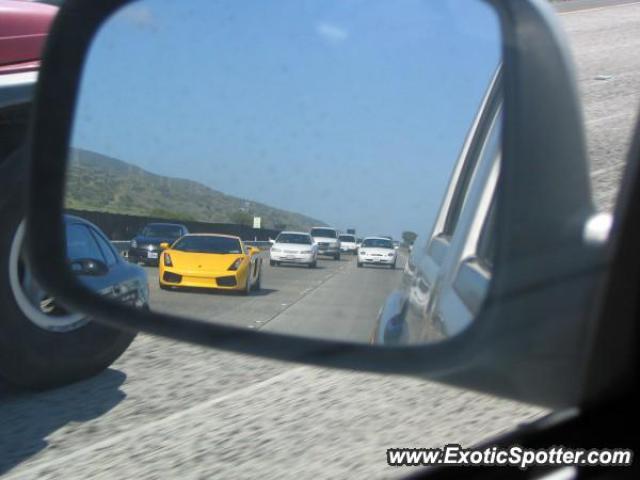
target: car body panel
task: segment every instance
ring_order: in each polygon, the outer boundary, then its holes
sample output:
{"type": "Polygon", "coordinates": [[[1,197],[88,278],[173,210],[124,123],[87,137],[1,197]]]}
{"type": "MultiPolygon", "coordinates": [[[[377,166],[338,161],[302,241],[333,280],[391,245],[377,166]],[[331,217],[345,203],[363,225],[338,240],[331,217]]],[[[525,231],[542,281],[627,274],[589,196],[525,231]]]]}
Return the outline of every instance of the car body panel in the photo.
{"type": "Polygon", "coordinates": [[[501,119],[501,98],[493,94],[498,88],[495,77],[488,89],[455,167],[439,211],[428,235],[419,235],[407,261],[398,290],[392,299],[386,301],[379,314],[376,330],[371,337],[374,341],[383,342],[390,340],[394,342],[421,343],[436,341],[458,334],[468,326],[479,311],[488,289],[492,273],[478,251],[481,235],[486,225],[499,174],[501,119]],[[400,329],[403,335],[396,334],[400,329]]]}
{"type": "Polygon", "coordinates": [[[149,296],[148,281],[145,271],[141,267],[129,263],[121,257],[106,236],[97,226],[86,220],[72,215],[65,215],[64,218],[66,227],[80,225],[87,228],[92,235],[99,243],[100,247],[110,249],[111,254],[108,258],[104,256],[96,259],[108,264],[109,272],[105,275],[78,275],[79,282],[93,291],[99,292],[100,294],[137,307],[148,305],[149,296]]]}
{"type": "Polygon", "coordinates": [[[366,245],[368,241],[382,240],[388,241],[388,238],[382,237],[366,237],[358,249],[357,256],[357,260],[359,264],[370,265],[382,265],[386,266],[395,264],[397,260],[397,251],[392,245],[388,248],[377,246],[368,246],[366,245]]]}
{"type": "Polygon", "coordinates": [[[312,264],[317,261],[318,249],[318,245],[314,243],[314,239],[306,232],[285,231],[280,233],[272,245],[269,253],[270,261],[279,263],[312,264]],[[302,243],[291,243],[278,240],[287,235],[301,235],[309,238],[312,244],[302,243]]]}
{"type": "Polygon", "coordinates": [[[240,238],[232,236],[209,234],[198,234],[202,236],[220,237],[235,239],[239,241],[243,253],[236,254],[232,253],[206,253],[181,251],[170,248],[162,252],[159,264],[159,282],[161,286],[201,288],[211,288],[229,290],[247,290],[259,282],[261,271],[261,259],[259,254],[253,253],[242,242],[240,238]],[[239,259],[240,263],[235,270],[231,270],[232,265],[239,259]],[[171,265],[167,265],[165,258],[170,258],[171,265]]]}
{"type": "Polygon", "coordinates": [[[6,0],[0,0],[0,75],[36,71],[40,65],[40,56],[52,21],[58,11],[57,7],[44,4],[6,0]]]}

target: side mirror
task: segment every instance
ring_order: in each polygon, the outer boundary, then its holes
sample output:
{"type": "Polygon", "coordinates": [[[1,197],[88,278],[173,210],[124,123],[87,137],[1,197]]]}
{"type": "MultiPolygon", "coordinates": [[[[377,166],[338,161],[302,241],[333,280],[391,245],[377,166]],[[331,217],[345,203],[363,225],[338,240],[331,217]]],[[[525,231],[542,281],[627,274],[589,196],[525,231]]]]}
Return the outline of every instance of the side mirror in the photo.
{"type": "MultiPolygon", "coordinates": [[[[44,287],[71,307],[113,327],[153,333],[216,348],[275,359],[372,372],[417,375],[551,406],[576,405],[583,354],[589,333],[581,315],[590,312],[600,258],[583,243],[583,224],[592,211],[579,105],[572,70],[550,6],[540,0],[465,2],[464,11],[449,10],[442,2],[409,2],[419,13],[383,3],[363,20],[353,5],[337,0],[329,1],[349,27],[326,27],[318,17],[318,28],[306,30],[292,57],[287,49],[277,51],[286,61],[262,62],[267,55],[253,54],[254,69],[230,48],[223,62],[208,54],[210,45],[226,49],[217,38],[229,29],[245,44],[272,54],[275,31],[283,43],[299,32],[297,21],[266,20],[268,28],[258,29],[270,43],[261,42],[252,29],[255,14],[236,6],[236,2],[200,2],[201,11],[177,2],[135,2],[153,5],[173,28],[141,29],[130,19],[129,1],[64,3],[53,29],[39,76],[32,123],[27,246],[35,274],[44,287]],[[494,200],[496,220],[490,221],[492,273],[485,299],[468,329],[431,345],[422,337],[403,347],[369,347],[361,338],[317,334],[331,327],[307,331],[276,329],[274,321],[261,330],[210,321],[208,309],[190,318],[153,308],[147,312],[107,301],[75,279],[73,271],[99,271],[99,266],[66,265],[62,219],[64,201],[84,198],[85,184],[66,189],[77,176],[68,175],[95,141],[117,144],[130,136],[129,124],[136,122],[136,143],[158,143],[153,115],[134,116],[157,106],[157,97],[173,99],[188,90],[195,98],[207,91],[206,101],[237,119],[252,119],[249,124],[219,115],[215,137],[199,130],[201,104],[179,100],[162,111],[170,115],[194,107],[179,126],[186,135],[202,135],[203,152],[237,149],[237,159],[248,155],[283,188],[271,196],[291,210],[269,209],[278,216],[273,224],[296,222],[302,232],[319,223],[298,211],[311,195],[323,195],[317,214],[328,220],[341,213],[372,219],[370,228],[385,232],[401,224],[378,225],[386,220],[375,208],[387,208],[394,195],[369,195],[366,202],[353,203],[362,211],[350,212],[350,202],[329,192],[342,188],[350,197],[397,172],[405,191],[413,177],[415,192],[433,192],[430,205],[446,204],[453,215],[429,219],[419,228],[443,232],[449,218],[458,218],[471,235],[479,235],[482,216],[494,200]],[[425,168],[423,151],[429,143],[393,120],[411,118],[417,132],[432,124],[435,146],[456,122],[442,121],[446,112],[465,115],[469,123],[457,126],[447,151],[460,152],[460,165],[482,164],[482,175],[470,176],[469,193],[445,182],[460,172],[437,168],[438,176],[416,176],[416,168],[425,168]],[[384,138],[390,125],[410,154],[395,173],[396,150],[360,142],[344,143],[358,148],[348,166],[363,175],[335,175],[346,152],[340,143],[332,156],[326,138],[384,138]],[[186,79],[177,72],[157,78],[156,72],[166,65],[167,44],[197,64],[201,74],[186,79]],[[266,81],[293,114],[275,102],[263,102],[257,115],[256,102],[228,100],[254,91],[258,101],[266,81]],[[310,64],[341,88],[316,88],[311,97],[291,93],[308,91],[310,64]],[[308,164],[323,158],[336,157],[323,167],[328,174],[308,182],[308,164]],[[391,58],[394,83],[372,81],[391,58]],[[199,18],[224,19],[222,8],[237,14],[237,21],[213,26],[199,18]],[[296,171],[305,182],[296,199],[284,185],[295,180],[296,171]],[[432,49],[439,73],[434,81],[428,54],[414,56],[416,49],[432,49]],[[145,62],[131,62],[131,39],[147,54],[145,62]],[[154,83],[132,105],[129,87],[154,83]],[[276,142],[269,128],[274,118],[286,120],[276,142]],[[447,97],[462,94],[460,112],[451,110],[447,97]],[[570,291],[561,280],[579,278],[570,291]],[[188,22],[179,21],[174,12],[183,9],[188,22]],[[469,62],[447,55],[448,51],[460,52],[469,62]],[[105,72],[117,72],[110,82],[103,78],[105,72]],[[473,89],[466,85],[473,70],[473,89]],[[427,177],[435,189],[424,188],[427,177]],[[260,68],[260,79],[250,74],[260,68]],[[355,122],[344,112],[357,114],[355,122]],[[385,35],[376,34],[384,23],[385,35]],[[367,63],[351,64],[356,57],[367,63]]],[[[249,200],[238,201],[247,192],[238,190],[233,204],[220,205],[224,219],[238,218],[247,226],[249,200]]],[[[261,271],[256,265],[255,280],[238,283],[226,272],[208,287],[260,289],[261,271]]],[[[287,262],[348,272],[347,263],[317,263],[300,252],[290,252],[287,262]]],[[[237,251],[238,231],[211,247],[217,252],[237,251]]],[[[162,152],[183,147],[179,130],[157,146],[162,152]]],[[[203,154],[206,164],[193,163],[187,171],[196,180],[198,172],[215,171],[211,158],[203,154]]],[[[409,197],[403,194],[394,211],[403,218],[414,209],[409,197]]],[[[454,254],[439,277],[447,281],[455,271],[454,254]]],[[[456,248],[462,252],[470,243],[458,227],[456,248]]],[[[118,162],[137,162],[136,151],[131,146],[118,162]]],[[[115,162],[103,152],[89,152],[107,165],[115,162]]],[[[357,307],[376,313],[380,308],[367,300],[357,307]]],[[[294,278],[304,270],[291,268],[278,275],[294,278]]],[[[339,252],[324,250],[324,256],[340,261],[339,252]]],[[[429,318],[437,327],[440,317],[436,310],[429,318]]],[[[380,257],[377,265],[397,268],[380,257]]],[[[184,178],[186,165],[173,175],[184,178]]],[[[396,275],[375,276],[395,281],[396,275]]],[[[284,0],[296,7],[300,0],[284,0]]],[[[202,217],[206,212],[184,212],[202,217]]]]}
{"type": "Polygon", "coordinates": [[[160,248],[163,250],[168,249],[170,248],[170,244],[167,242],[164,242],[160,243],[160,248]]]}
{"type": "Polygon", "coordinates": [[[108,267],[103,261],[95,259],[78,259],[70,262],[71,271],[77,275],[96,276],[102,276],[106,275],[109,271],[108,267]]]}

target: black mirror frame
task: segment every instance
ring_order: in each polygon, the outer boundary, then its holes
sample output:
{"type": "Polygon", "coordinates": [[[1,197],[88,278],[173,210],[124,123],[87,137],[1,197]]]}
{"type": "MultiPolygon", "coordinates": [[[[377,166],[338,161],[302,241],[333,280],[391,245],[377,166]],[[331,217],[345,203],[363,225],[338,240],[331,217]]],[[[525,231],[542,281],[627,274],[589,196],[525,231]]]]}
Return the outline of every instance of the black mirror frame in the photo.
{"type": "Polygon", "coordinates": [[[36,93],[32,130],[30,189],[27,219],[27,248],[35,273],[41,284],[70,308],[88,313],[99,322],[118,328],[140,331],[224,350],[263,357],[335,368],[418,376],[517,399],[555,407],[573,405],[582,399],[583,379],[573,370],[582,363],[590,325],[585,321],[568,322],[558,333],[557,312],[552,316],[548,300],[563,296],[560,309],[586,314],[595,308],[592,289],[607,268],[602,256],[582,247],[583,222],[592,212],[581,119],[573,76],[550,6],[539,0],[484,0],[499,13],[503,39],[502,86],[504,97],[503,163],[497,197],[497,264],[509,265],[509,269],[497,269],[480,315],[466,331],[441,343],[422,346],[384,347],[311,339],[262,332],[138,310],[105,299],[83,287],[71,273],[64,260],[63,197],[68,146],[83,65],[91,40],[103,21],[130,0],[67,0],[56,17],[45,52],[36,93]],[[558,230],[551,243],[540,237],[538,248],[521,233],[548,232],[558,230]],[[522,313],[529,303],[547,300],[547,308],[528,316],[522,313]],[[560,255],[568,250],[579,254],[576,261],[568,262],[560,255]],[[530,217],[533,199],[542,214],[530,217]],[[554,272],[545,270],[542,260],[554,262],[554,272]],[[524,273],[532,272],[538,283],[534,285],[524,273]],[[50,238],[49,242],[37,242],[37,238],[50,238]],[[514,316],[518,317],[518,328],[514,328],[514,316]],[[558,336],[548,345],[549,336],[558,336]]]}

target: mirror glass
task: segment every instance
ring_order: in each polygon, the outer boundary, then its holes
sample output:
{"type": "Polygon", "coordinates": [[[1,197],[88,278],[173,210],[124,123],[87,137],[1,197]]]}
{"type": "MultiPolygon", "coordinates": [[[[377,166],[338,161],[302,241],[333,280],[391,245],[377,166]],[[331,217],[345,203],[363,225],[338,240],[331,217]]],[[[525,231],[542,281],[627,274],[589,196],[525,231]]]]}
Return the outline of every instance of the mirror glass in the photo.
{"type": "Polygon", "coordinates": [[[99,260],[109,271],[80,280],[136,307],[270,332],[386,345],[434,341],[465,329],[478,312],[491,277],[491,207],[500,151],[500,28],[496,14],[484,1],[368,0],[189,1],[142,0],[119,9],[101,27],[90,48],[83,72],[70,147],[65,204],[69,228],[90,229],[83,245],[69,245],[69,251],[84,249],[80,258],[99,260]]]}

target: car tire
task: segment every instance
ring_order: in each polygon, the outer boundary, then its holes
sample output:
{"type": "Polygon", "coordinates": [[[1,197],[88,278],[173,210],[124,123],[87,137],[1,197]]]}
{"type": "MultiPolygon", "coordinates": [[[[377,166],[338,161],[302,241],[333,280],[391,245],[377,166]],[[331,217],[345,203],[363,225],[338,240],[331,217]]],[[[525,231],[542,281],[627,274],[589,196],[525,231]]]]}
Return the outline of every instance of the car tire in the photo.
{"type": "Polygon", "coordinates": [[[261,273],[259,273],[258,277],[252,288],[256,292],[261,290],[261,273]]]}
{"type": "Polygon", "coordinates": [[[271,267],[276,266],[277,263],[273,260],[270,260],[269,263],[271,267]]]}
{"type": "Polygon", "coordinates": [[[316,268],[317,266],[317,261],[315,260],[309,264],[308,267],[311,268],[316,268]]]}
{"type": "Polygon", "coordinates": [[[2,310],[0,317],[0,375],[4,380],[17,386],[33,389],[42,389],[60,386],[90,377],[109,367],[128,347],[135,337],[134,333],[126,332],[84,319],[71,325],[80,325],[63,331],[53,331],[38,325],[37,307],[25,304],[26,293],[21,293],[18,271],[26,272],[20,259],[20,240],[18,236],[24,215],[24,181],[27,162],[22,152],[15,152],[1,164],[0,179],[11,179],[11,183],[5,180],[0,189],[0,210],[3,220],[3,227],[0,233],[0,303],[2,310]]]}
{"type": "Polygon", "coordinates": [[[334,255],[334,260],[339,261],[341,257],[340,253],[338,253],[334,255]]]}
{"type": "Polygon", "coordinates": [[[358,268],[362,268],[363,266],[362,262],[357,262],[357,266],[358,268]]]}
{"type": "Polygon", "coordinates": [[[394,260],[394,263],[390,265],[390,269],[394,270],[395,268],[396,270],[396,263],[394,260]]]}

